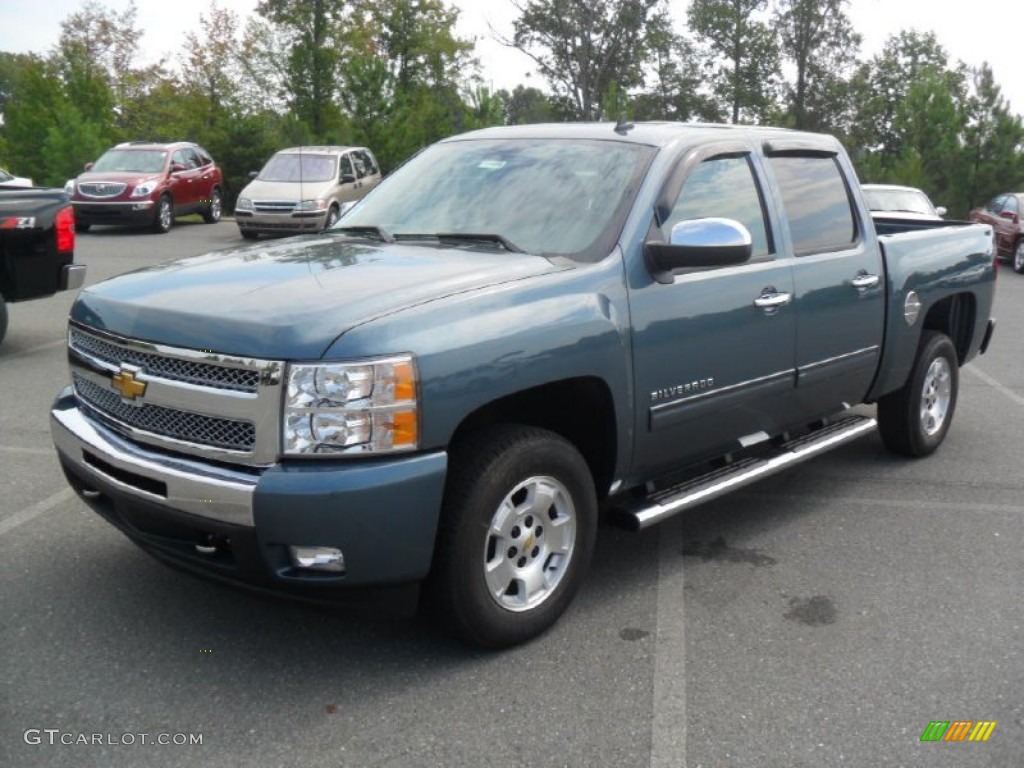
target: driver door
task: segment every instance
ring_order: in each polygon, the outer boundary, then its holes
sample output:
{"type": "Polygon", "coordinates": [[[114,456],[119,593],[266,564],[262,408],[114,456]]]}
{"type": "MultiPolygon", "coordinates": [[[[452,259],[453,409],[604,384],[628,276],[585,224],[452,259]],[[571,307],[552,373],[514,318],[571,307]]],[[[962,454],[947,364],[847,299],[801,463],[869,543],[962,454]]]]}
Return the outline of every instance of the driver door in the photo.
{"type": "Polygon", "coordinates": [[[741,222],[752,234],[753,254],[748,262],[735,266],[678,270],[667,285],[653,280],[633,289],[630,296],[634,357],[636,434],[633,473],[648,476],[718,456],[758,442],[778,433],[793,418],[795,405],[795,312],[791,303],[794,293],[792,259],[777,250],[767,211],[770,203],[762,193],[757,162],[745,145],[732,144],[684,156],[675,175],[685,178],[669,214],[653,236],[667,241],[673,224],[688,219],[722,217],[741,222]]]}

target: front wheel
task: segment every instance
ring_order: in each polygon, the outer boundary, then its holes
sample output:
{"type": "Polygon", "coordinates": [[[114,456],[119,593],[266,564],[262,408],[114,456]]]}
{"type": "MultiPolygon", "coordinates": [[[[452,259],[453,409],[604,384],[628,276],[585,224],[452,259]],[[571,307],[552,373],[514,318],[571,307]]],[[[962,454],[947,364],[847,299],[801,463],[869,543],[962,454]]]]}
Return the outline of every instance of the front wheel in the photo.
{"type": "Polygon", "coordinates": [[[469,439],[452,452],[433,570],[426,586],[425,597],[452,632],[470,643],[489,648],[505,647],[528,640],[550,627],[567,608],[582,582],[592,555],[597,529],[597,503],[593,482],[586,462],[573,445],[555,433],[534,427],[503,425],[469,439]]]}
{"type": "Polygon", "coordinates": [[[884,443],[891,452],[913,457],[921,457],[933,453],[945,438],[954,414],[958,393],[958,360],[956,351],[949,337],[934,331],[925,331],[909,378],[901,389],[880,399],[878,403],[879,430],[884,443]]]}
{"type": "Polygon", "coordinates": [[[172,200],[165,195],[160,197],[157,203],[152,227],[154,232],[161,234],[169,232],[173,224],[174,214],[172,200]]]}
{"type": "Polygon", "coordinates": [[[1013,259],[1013,267],[1016,272],[1020,274],[1024,274],[1024,239],[1022,239],[1017,242],[1014,252],[1013,259]]]}
{"type": "Polygon", "coordinates": [[[340,216],[339,209],[335,204],[330,206],[326,219],[325,226],[325,230],[330,229],[339,220],[340,216]]]}

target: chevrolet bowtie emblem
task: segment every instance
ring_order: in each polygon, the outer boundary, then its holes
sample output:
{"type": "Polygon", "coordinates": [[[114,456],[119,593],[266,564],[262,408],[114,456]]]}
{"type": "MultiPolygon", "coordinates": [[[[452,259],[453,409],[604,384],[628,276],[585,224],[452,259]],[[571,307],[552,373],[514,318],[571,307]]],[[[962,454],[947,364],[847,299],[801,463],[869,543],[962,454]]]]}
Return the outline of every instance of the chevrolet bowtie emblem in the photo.
{"type": "Polygon", "coordinates": [[[121,395],[126,400],[133,401],[145,393],[147,386],[146,382],[137,380],[134,371],[123,369],[112,377],[111,384],[121,395]]]}

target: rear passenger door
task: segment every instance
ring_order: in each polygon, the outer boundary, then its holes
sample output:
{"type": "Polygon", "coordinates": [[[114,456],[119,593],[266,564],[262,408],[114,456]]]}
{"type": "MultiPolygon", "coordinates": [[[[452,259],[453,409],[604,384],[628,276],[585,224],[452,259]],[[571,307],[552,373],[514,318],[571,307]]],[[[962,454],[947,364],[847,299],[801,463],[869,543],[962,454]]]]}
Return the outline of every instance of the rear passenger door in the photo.
{"type": "Polygon", "coordinates": [[[850,186],[855,177],[841,162],[837,152],[815,148],[801,149],[789,143],[780,151],[766,146],[767,162],[776,180],[781,199],[790,252],[794,255],[793,265],[795,282],[797,395],[802,411],[809,417],[825,416],[860,402],[869,389],[878,367],[884,330],[885,276],[880,250],[874,240],[863,237],[864,226],[853,203],[850,186]]]}

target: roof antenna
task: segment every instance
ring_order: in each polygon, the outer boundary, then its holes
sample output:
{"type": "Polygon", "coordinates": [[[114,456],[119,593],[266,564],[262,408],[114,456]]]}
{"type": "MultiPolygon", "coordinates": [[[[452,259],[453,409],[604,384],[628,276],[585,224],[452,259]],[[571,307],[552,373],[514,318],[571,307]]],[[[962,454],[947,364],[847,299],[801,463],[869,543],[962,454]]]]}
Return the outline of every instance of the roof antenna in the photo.
{"type": "Polygon", "coordinates": [[[625,113],[622,113],[619,118],[617,123],[614,129],[616,133],[624,135],[630,130],[634,129],[635,125],[633,122],[629,121],[625,113]]]}

